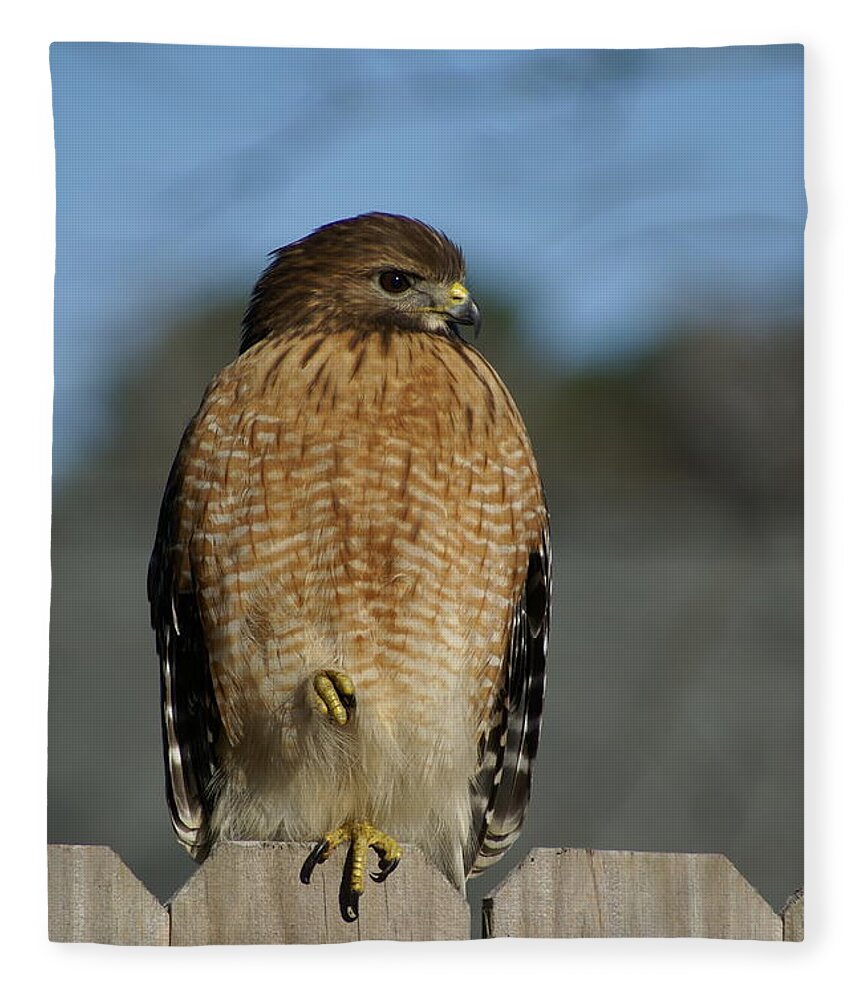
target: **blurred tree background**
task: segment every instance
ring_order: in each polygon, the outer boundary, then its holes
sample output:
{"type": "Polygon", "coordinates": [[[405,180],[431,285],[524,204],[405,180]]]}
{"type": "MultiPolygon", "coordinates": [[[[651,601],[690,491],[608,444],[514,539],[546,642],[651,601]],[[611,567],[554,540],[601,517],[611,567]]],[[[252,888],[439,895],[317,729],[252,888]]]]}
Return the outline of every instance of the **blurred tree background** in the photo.
{"type": "MultiPolygon", "coordinates": [[[[479,346],[512,389],[532,435],[553,516],[554,602],[546,716],[530,814],[519,844],[469,891],[477,899],[534,845],[725,853],[775,907],[803,880],[803,371],[802,272],[794,266],[803,213],[793,221],[790,238],[773,221],[748,214],[739,246],[763,231],[776,259],[789,262],[779,281],[760,270],[742,279],[715,268],[716,293],[688,279],[673,285],[660,309],[638,297],[623,316],[603,289],[585,314],[569,311],[569,289],[607,279],[606,261],[583,278],[579,259],[534,207],[530,217],[505,221],[514,266],[487,247],[498,234],[479,227],[473,248],[468,219],[445,228],[466,247],[472,289],[486,318],[479,346]],[[596,328],[603,331],[600,350],[582,348],[596,328]],[[553,301],[556,312],[541,313],[537,301],[553,301]],[[548,256],[531,259],[541,239],[548,256]]],[[[179,228],[129,233],[129,216],[117,209],[110,226],[84,213],[84,187],[103,200],[109,95],[81,83],[118,73],[119,91],[160,46],[54,48],[58,151],[57,392],[53,521],[48,838],[54,842],[109,843],[162,898],[170,894],[194,868],[173,838],[164,797],[160,739],[158,670],[145,593],[146,570],[164,483],[181,434],[212,375],[235,355],[241,314],[265,251],[312,228],[294,220],[285,239],[282,220],[252,237],[210,204],[238,202],[260,222],[260,207],[227,190],[241,164],[264,205],[279,200],[281,131],[229,157],[189,168],[169,127],[153,138],[142,115],[143,142],[158,143],[181,163],[153,176],[136,208],[179,219],[179,228]],[[91,136],[70,138],[71,99],[94,113],[91,136]],[[215,238],[239,241],[238,262],[211,245],[215,238]],[[196,255],[199,261],[168,281],[165,270],[196,255]]],[[[638,142],[622,124],[626,95],[640,93],[657,70],[640,53],[570,54],[553,62],[531,53],[504,65],[521,108],[501,107],[496,118],[475,118],[477,131],[504,145],[518,113],[569,87],[592,148],[584,153],[591,165],[614,162],[601,123],[612,123],[618,158],[638,142]]],[[[411,76],[396,67],[409,101],[445,111],[448,90],[472,86],[466,101],[491,101],[478,76],[427,80],[422,60],[411,76]]],[[[497,148],[468,174],[479,214],[520,183],[512,174],[522,150],[502,157],[497,148]]],[[[358,211],[376,207],[444,220],[439,202],[376,202],[366,165],[348,181],[361,194],[335,196],[358,211]]],[[[353,122],[372,88],[354,100],[341,88],[317,104],[303,140],[314,153],[330,147],[330,133],[318,127],[320,109],[353,122]]],[[[561,223],[569,236],[629,274],[630,241],[601,248],[586,219],[561,223]]],[[[641,157],[638,169],[612,174],[616,197],[637,199],[650,174],[641,157]]],[[[128,159],[128,134],[118,133],[118,162],[132,177],[115,181],[129,203],[143,175],[128,159]]],[[[638,246],[635,264],[680,253],[673,236],[666,234],[638,246]]],[[[767,69],[800,60],[795,46],[756,50],[767,69]]],[[[208,90],[187,97],[201,135],[209,136],[208,90]]],[[[725,220],[691,259],[704,272],[726,230],[725,220]]],[[[316,225],[345,213],[337,205],[311,206],[316,225]]],[[[695,58],[679,49],[679,73],[686,89],[695,58]]],[[[653,125],[662,150],[675,134],[660,117],[653,125]]],[[[604,182],[585,199],[599,217],[604,182]]],[[[758,184],[743,167],[739,191],[758,184]]],[[[434,174],[427,189],[454,191],[434,174]]],[[[789,93],[792,115],[802,110],[789,93]]]]}

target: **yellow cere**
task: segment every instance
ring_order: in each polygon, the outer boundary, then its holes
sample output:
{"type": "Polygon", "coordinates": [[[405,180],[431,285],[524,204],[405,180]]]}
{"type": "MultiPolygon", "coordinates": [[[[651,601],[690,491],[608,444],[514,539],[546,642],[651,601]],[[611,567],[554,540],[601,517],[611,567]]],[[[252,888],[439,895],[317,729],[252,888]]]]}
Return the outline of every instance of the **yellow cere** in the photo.
{"type": "Polygon", "coordinates": [[[456,282],[450,286],[449,293],[449,297],[452,302],[458,303],[463,301],[469,297],[468,289],[461,282],[456,282]]]}

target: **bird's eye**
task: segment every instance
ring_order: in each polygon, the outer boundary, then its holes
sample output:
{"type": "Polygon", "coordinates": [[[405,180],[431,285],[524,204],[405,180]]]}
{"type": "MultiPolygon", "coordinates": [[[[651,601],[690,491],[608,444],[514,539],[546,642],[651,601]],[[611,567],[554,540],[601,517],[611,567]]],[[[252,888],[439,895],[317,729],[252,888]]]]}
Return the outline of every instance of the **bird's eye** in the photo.
{"type": "Polygon", "coordinates": [[[396,270],[385,270],[379,276],[379,283],[383,290],[389,293],[395,294],[403,292],[410,288],[412,283],[409,277],[404,272],[396,270]]]}

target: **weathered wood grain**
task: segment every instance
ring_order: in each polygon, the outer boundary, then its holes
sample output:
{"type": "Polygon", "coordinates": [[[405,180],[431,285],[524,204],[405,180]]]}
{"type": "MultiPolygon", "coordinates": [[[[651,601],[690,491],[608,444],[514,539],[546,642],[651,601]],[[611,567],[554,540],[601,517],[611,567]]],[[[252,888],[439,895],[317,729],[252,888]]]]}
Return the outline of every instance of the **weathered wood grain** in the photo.
{"type": "Polygon", "coordinates": [[[131,872],[113,851],[106,846],[48,845],[48,914],[49,940],[57,942],[89,942],[125,945],[167,945],[169,941],[169,916],[167,911],[131,872]]]}
{"type": "MultiPolygon", "coordinates": [[[[468,939],[469,913],[468,903],[417,850],[407,849],[399,869],[382,885],[368,882],[356,923],[348,924],[341,919],[338,900],[345,851],[315,871],[310,887],[300,884],[298,874],[311,845],[275,843],[223,843],[164,909],[108,846],[50,845],[48,853],[50,940],[124,944],[329,943],[364,939],[405,940],[468,939]]],[[[803,892],[798,890],[777,915],[723,856],[556,849],[537,849],[484,900],[484,937],[703,937],[802,941],[804,936],[803,892]]]]}
{"type": "Polygon", "coordinates": [[[781,911],[783,926],[783,937],[784,941],[799,942],[804,941],[804,898],[803,889],[794,892],[784,905],[781,911]]]}
{"type": "Polygon", "coordinates": [[[782,920],[722,855],[666,854],[578,849],[535,849],[483,902],[483,931],[485,937],[698,937],[783,940],[782,920]]]}
{"type": "Polygon", "coordinates": [[[397,870],[383,884],[368,882],[361,900],[359,920],[349,924],[340,917],[338,898],[345,853],[341,850],[314,872],[310,886],[299,883],[299,871],[313,844],[231,842],[218,845],[203,866],[170,901],[171,945],[274,943],[324,943],[374,939],[408,941],[466,939],[470,937],[470,913],[468,903],[417,850],[407,848],[397,870]]]}

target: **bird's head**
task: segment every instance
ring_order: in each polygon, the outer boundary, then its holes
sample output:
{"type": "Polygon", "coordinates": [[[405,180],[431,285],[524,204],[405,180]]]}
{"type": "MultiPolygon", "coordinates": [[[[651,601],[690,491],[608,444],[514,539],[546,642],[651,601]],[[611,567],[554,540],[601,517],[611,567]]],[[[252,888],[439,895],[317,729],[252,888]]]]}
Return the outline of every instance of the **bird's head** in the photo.
{"type": "Polygon", "coordinates": [[[454,336],[460,323],[480,328],[480,313],[464,283],[465,265],[462,251],[440,232],[422,222],[397,215],[374,213],[330,223],[300,240],[274,252],[274,260],[257,283],[243,324],[242,351],[267,336],[317,330],[321,332],[390,330],[395,331],[417,331],[454,336]]]}

